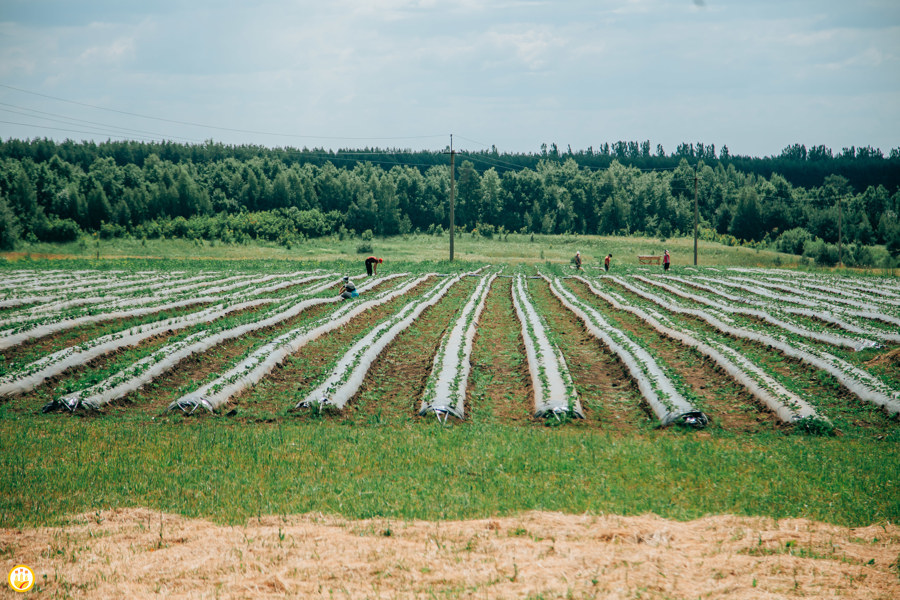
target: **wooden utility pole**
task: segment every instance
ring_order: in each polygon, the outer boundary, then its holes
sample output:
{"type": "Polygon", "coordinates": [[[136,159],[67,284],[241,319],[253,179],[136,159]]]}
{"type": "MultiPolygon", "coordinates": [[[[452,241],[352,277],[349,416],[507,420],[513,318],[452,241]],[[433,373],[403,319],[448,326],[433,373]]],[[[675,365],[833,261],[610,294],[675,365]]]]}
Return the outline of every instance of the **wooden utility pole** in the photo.
{"type": "Polygon", "coordinates": [[[455,194],[455,182],[454,165],[455,153],[453,149],[453,144],[452,133],[450,139],[450,204],[449,208],[450,228],[450,245],[449,250],[450,254],[449,259],[452,263],[454,259],[455,223],[455,210],[454,206],[455,194]]]}
{"type": "Polygon", "coordinates": [[[838,206],[839,212],[838,217],[838,221],[839,237],[838,242],[839,262],[839,266],[843,267],[842,260],[842,198],[838,198],[838,206]]]}
{"type": "Polygon", "coordinates": [[[699,219],[698,204],[698,178],[697,167],[695,167],[695,172],[694,181],[695,187],[694,210],[694,266],[697,266],[698,262],[698,223],[699,219]]]}

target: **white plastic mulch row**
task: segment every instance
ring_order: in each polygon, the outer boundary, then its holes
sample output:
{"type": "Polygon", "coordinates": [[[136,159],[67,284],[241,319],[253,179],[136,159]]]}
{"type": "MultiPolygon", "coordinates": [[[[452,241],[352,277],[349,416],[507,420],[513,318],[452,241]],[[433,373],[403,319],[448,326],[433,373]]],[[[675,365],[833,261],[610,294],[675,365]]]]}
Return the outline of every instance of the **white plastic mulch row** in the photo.
{"type": "Polygon", "coordinates": [[[587,330],[607,346],[625,365],[642,394],[663,425],[679,423],[701,428],[708,424],[708,418],[704,413],[695,407],[681,394],[653,356],[623,332],[613,326],[595,309],[579,299],[554,278],[551,283],[551,290],[564,306],[574,313],[584,324],[587,330]]]}
{"type": "Polygon", "coordinates": [[[842,297],[833,293],[820,293],[804,287],[799,287],[792,281],[781,281],[763,280],[737,276],[732,276],[730,280],[742,283],[746,283],[772,290],[780,290],[798,297],[804,297],[831,305],[843,305],[862,310],[871,311],[877,311],[880,307],[867,299],[842,297]]]}
{"type": "MultiPolygon", "coordinates": [[[[405,284],[398,288],[380,293],[370,300],[350,301],[332,314],[319,320],[312,324],[297,328],[280,336],[254,351],[237,365],[215,380],[190,393],[170,403],[169,410],[180,409],[186,412],[192,412],[198,408],[203,407],[212,411],[225,404],[230,398],[255,384],[289,356],[310,342],[327,333],[342,326],[358,315],[404,294],[427,279],[430,275],[424,275],[405,284]]],[[[362,293],[377,282],[356,288],[362,293]]]]}
{"type": "MultiPolygon", "coordinates": [[[[28,308],[12,311],[2,324],[4,326],[13,319],[22,320],[37,313],[47,313],[66,310],[67,308],[86,304],[93,304],[120,299],[118,295],[97,295],[101,292],[105,292],[134,284],[134,280],[125,281],[117,280],[106,285],[93,285],[74,289],[56,290],[53,294],[35,295],[28,295],[33,293],[27,290],[17,290],[12,297],[6,297],[0,301],[0,308],[5,308],[36,304],[41,306],[29,306],[28,308]]],[[[171,279],[163,283],[147,285],[141,285],[140,290],[144,291],[175,283],[185,284],[200,279],[209,279],[214,275],[206,275],[173,282],[171,279]]],[[[146,283],[148,279],[142,278],[141,283],[146,283]]]]}
{"type": "MultiPolygon", "coordinates": [[[[72,318],[64,318],[60,315],[42,322],[28,324],[24,326],[0,331],[0,349],[5,349],[27,341],[78,327],[86,324],[115,319],[132,318],[204,303],[219,302],[224,300],[216,295],[240,288],[249,288],[243,292],[245,296],[253,296],[272,289],[251,287],[282,277],[277,275],[265,277],[251,281],[249,277],[241,277],[241,281],[203,290],[205,295],[185,298],[165,303],[166,294],[160,293],[148,297],[117,300],[107,305],[95,305],[92,310],[102,311],[108,308],[119,309],[108,312],[100,312],[72,318]]],[[[188,292],[196,286],[184,286],[178,296],[189,296],[188,292]]],[[[203,285],[209,286],[209,281],[203,285]]],[[[290,282],[294,284],[302,282],[290,282]]]]}
{"type": "MultiPolygon", "coordinates": [[[[698,280],[712,281],[727,287],[732,287],[767,299],[762,300],[752,296],[732,294],[723,290],[716,285],[704,284],[696,280],[672,276],[666,276],[662,278],[711,293],[731,301],[751,305],[771,311],[803,316],[824,321],[847,331],[879,340],[883,342],[900,342],[900,333],[892,333],[846,321],[845,316],[853,316],[871,320],[884,320],[890,317],[881,313],[873,313],[862,310],[845,309],[835,312],[819,301],[797,295],[787,296],[754,286],[723,280],[714,280],[699,276],[698,280]],[[800,304],[803,308],[786,306],[785,303],[800,304]]],[[[896,321],[900,325],[900,318],[896,321]]]]}
{"type": "MultiPolygon", "coordinates": [[[[851,280],[838,276],[818,273],[814,275],[800,271],[790,272],[761,269],[750,270],[744,269],[739,273],[755,275],[756,279],[731,276],[734,280],[751,282],[763,286],[788,292],[790,296],[777,296],[782,301],[807,304],[810,299],[833,312],[848,316],[853,316],[869,320],[877,320],[893,325],[900,325],[900,290],[896,284],[885,278],[872,278],[862,281],[851,280]]],[[[736,285],[733,281],[726,280],[717,282],[726,285],[736,285]]]]}
{"type": "Polygon", "coordinates": [[[523,274],[518,274],[513,281],[512,290],[512,298],[517,317],[521,325],[527,360],[534,393],[534,416],[540,418],[553,415],[566,414],[583,418],[583,411],[564,357],[558,347],[549,340],[543,320],[537,312],[529,297],[523,274]]]}
{"type": "MultiPolygon", "coordinates": [[[[838,305],[815,300],[805,294],[804,290],[798,288],[798,293],[787,296],[772,293],[767,291],[766,294],[781,302],[790,302],[804,305],[809,307],[813,307],[826,313],[859,318],[869,321],[878,321],[892,325],[900,326],[900,317],[888,313],[888,309],[882,306],[876,306],[869,303],[858,303],[856,307],[838,305]]],[[[737,287],[741,284],[726,280],[718,283],[728,286],[737,287]]],[[[826,318],[820,314],[819,318],[826,318]]]]}
{"type": "Polygon", "coordinates": [[[776,349],[786,355],[800,360],[805,363],[827,372],[837,379],[841,385],[863,400],[882,407],[890,413],[900,413],[900,392],[892,389],[883,381],[845,361],[829,353],[796,342],[792,342],[764,333],[726,324],[722,319],[704,310],[684,308],[670,298],[663,298],[631,283],[618,278],[616,281],[626,289],[672,312],[695,316],[722,332],[736,338],[748,339],[776,349]]]}
{"type": "Polygon", "coordinates": [[[630,304],[617,293],[600,291],[594,284],[581,277],[574,278],[585,283],[594,294],[611,304],[614,308],[632,313],[665,336],[694,349],[711,359],[762,403],[771,410],[784,422],[791,423],[807,419],[823,420],[811,405],[779,383],[746,357],[725,345],[711,341],[707,343],[696,338],[692,332],[680,326],[659,312],[649,309],[645,310],[630,304]]]}
{"type": "Polygon", "coordinates": [[[641,276],[635,276],[636,280],[661,288],[677,296],[691,300],[730,314],[737,314],[754,317],[799,336],[833,345],[846,347],[856,351],[876,346],[876,342],[870,340],[855,338],[824,332],[815,331],[778,318],[762,309],[738,308],[720,303],[709,298],[688,292],[678,287],[652,279],[641,276]]]}
{"type": "Polygon", "coordinates": [[[423,416],[431,412],[439,417],[451,414],[460,419],[465,419],[465,397],[471,365],[470,361],[474,339],[480,317],[485,307],[487,295],[497,275],[496,273],[483,276],[458,317],[453,328],[442,340],[434,360],[432,370],[425,385],[419,414],[423,416]]]}
{"type": "MultiPolygon", "coordinates": [[[[180,362],[189,356],[203,352],[227,340],[238,338],[251,332],[273,326],[298,315],[304,310],[315,305],[338,302],[343,299],[339,296],[309,299],[297,302],[299,295],[287,300],[277,309],[261,316],[254,321],[217,331],[202,331],[163,347],[112,376],[88,388],[60,397],[55,404],[74,410],[81,406],[92,409],[98,409],[115,399],[120,398],[140,388],[176,366],[180,362]]],[[[375,280],[369,283],[371,287],[403,275],[397,274],[375,280]]]]}
{"type": "MultiPolygon", "coordinates": [[[[208,287],[212,285],[221,285],[223,280],[214,280],[186,286],[176,280],[176,288],[156,290],[152,296],[135,297],[131,296],[104,296],[100,302],[90,306],[89,311],[81,314],[67,315],[62,313],[68,308],[63,300],[57,309],[48,312],[42,307],[30,307],[9,317],[2,322],[2,326],[10,328],[0,332],[0,338],[14,334],[21,334],[35,327],[38,337],[77,326],[90,321],[79,321],[78,319],[95,316],[115,310],[120,314],[109,318],[120,318],[122,309],[151,305],[158,305],[184,299],[189,292],[199,287],[208,287]]],[[[18,343],[32,337],[20,337],[18,343]]],[[[242,276],[241,279],[249,281],[249,276],[242,276]]],[[[140,291],[145,292],[147,288],[142,287],[140,291]]],[[[212,290],[210,294],[215,294],[217,290],[212,290]]],[[[172,281],[165,285],[173,285],[172,281]]]]}
{"type": "Polygon", "coordinates": [[[823,291],[829,294],[837,294],[868,301],[882,302],[894,306],[900,306],[900,293],[895,282],[887,278],[869,278],[865,280],[849,280],[843,277],[824,275],[820,273],[811,274],[800,271],[793,272],[766,270],[761,269],[753,273],[780,282],[789,282],[813,289],[823,291]]]}
{"type": "Polygon", "coordinates": [[[70,368],[84,364],[92,359],[121,348],[135,345],[164,331],[175,331],[205,322],[210,322],[222,317],[231,312],[245,309],[272,302],[266,299],[259,299],[225,306],[220,305],[187,316],[135,327],[97,338],[88,342],[60,350],[31,363],[20,370],[0,378],[0,396],[5,396],[22,393],[32,389],[51,377],[59,374],[70,368]]]}
{"type": "Polygon", "coordinates": [[[447,292],[451,287],[460,281],[461,275],[456,275],[437,284],[418,298],[410,302],[394,315],[384,320],[358,341],[346,352],[325,380],[297,404],[295,408],[314,406],[322,407],[329,406],[341,410],[360,388],[369,369],[377,357],[396,336],[411,325],[425,309],[435,305],[447,292]]]}

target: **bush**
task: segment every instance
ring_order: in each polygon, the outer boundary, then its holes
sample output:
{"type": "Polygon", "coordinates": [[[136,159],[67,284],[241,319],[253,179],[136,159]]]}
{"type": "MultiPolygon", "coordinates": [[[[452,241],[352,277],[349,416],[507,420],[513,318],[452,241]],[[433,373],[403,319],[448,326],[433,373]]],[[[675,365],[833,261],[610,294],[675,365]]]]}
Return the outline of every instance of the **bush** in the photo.
{"type": "Polygon", "coordinates": [[[843,251],[843,262],[848,266],[858,266],[862,267],[869,266],[873,266],[875,261],[870,247],[860,244],[848,244],[843,251]]]}
{"type": "Polygon", "coordinates": [[[491,224],[487,224],[481,223],[476,226],[476,231],[479,236],[488,239],[492,239],[496,231],[495,226],[491,224]]]}
{"type": "Polygon", "coordinates": [[[829,244],[818,238],[815,239],[807,242],[804,246],[804,250],[803,255],[813,259],[818,266],[833,266],[837,264],[839,259],[837,245],[829,244]]]}
{"type": "Polygon", "coordinates": [[[38,237],[41,241],[48,242],[69,242],[77,240],[82,231],[73,219],[62,219],[54,217],[48,220],[38,233],[38,237]]]}
{"type": "Polygon", "coordinates": [[[776,241],[775,246],[777,251],[797,255],[803,255],[806,243],[812,241],[813,237],[807,230],[798,227],[786,231],[781,234],[776,241]]]}
{"type": "Polygon", "coordinates": [[[373,247],[372,243],[367,241],[362,241],[364,242],[359,243],[356,248],[356,252],[360,254],[367,253],[373,253],[373,247]]]}
{"type": "Polygon", "coordinates": [[[124,237],[127,232],[126,228],[116,223],[107,223],[103,222],[100,227],[99,234],[100,238],[105,240],[108,239],[119,238],[124,237]]]}

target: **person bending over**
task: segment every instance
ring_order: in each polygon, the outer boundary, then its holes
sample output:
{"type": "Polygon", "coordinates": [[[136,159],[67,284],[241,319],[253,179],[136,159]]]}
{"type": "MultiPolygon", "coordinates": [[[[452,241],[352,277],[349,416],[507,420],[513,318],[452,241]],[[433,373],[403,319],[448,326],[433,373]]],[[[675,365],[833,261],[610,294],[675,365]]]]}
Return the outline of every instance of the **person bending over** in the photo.
{"type": "Polygon", "coordinates": [[[374,276],[377,272],[377,265],[383,263],[383,259],[371,256],[365,259],[365,264],[367,276],[374,276]]]}

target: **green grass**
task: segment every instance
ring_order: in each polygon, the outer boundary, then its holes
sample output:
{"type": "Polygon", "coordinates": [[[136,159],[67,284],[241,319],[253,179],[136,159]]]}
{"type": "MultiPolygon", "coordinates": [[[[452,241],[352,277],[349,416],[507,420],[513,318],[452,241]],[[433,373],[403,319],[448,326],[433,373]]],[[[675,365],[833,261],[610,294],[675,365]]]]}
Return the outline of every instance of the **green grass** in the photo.
{"type": "Polygon", "coordinates": [[[712,513],[810,518],[852,527],[900,518],[900,496],[896,495],[900,446],[892,442],[779,436],[701,437],[674,429],[624,437],[585,430],[485,425],[362,428],[326,422],[250,425],[219,419],[182,419],[160,424],[106,417],[85,419],[27,417],[0,421],[3,448],[0,459],[0,527],[53,525],[73,514],[135,505],[232,524],[257,516],[322,511],[352,518],[449,519],[486,517],[532,510],[640,515],[648,512],[683,521],[712,513]]]}
{"type": "MultiPolygon", "coordinates": [[[[518,263],[562,262],[567,264],[577,250],[582,253],[585,266],[601,266],[606,253],[613,253],[613,269],[626,265],[637,265],[637,255],[661,254],[665,248],[671,252],[673,268],[693,264],[693,238],[671,238],[663,241],[658,238],[567,235],[556,236],[516,234],[489,239],[465,233],[457,236],[455,243],[455,259],[464,261],[518,263]]],[[[258,242],[248,245],[186,240],[141,240],[125,238],[100,241],[99,246],[100,259],[128,258],[244,260],[337,260],[361,263],[366,254],[357,254],[358,238],[339,239],[333,236],[303,241],[288,248],[272,243],[258,242]]],[[[373,254],[383,257],[388,261],[413,260],[439,261],[449,258],[449,235],[435,236],[421,234],[374,239],[373,254]]],[[[698,265],[769,266],[797,266],[801,257],[764,250],[753,250],[700,241],[698,265]]],[[[96,259],[99,250],[95,243],[74,242],[65,244],[22,244],[16,257],[49,255],[96,259]]]]}

